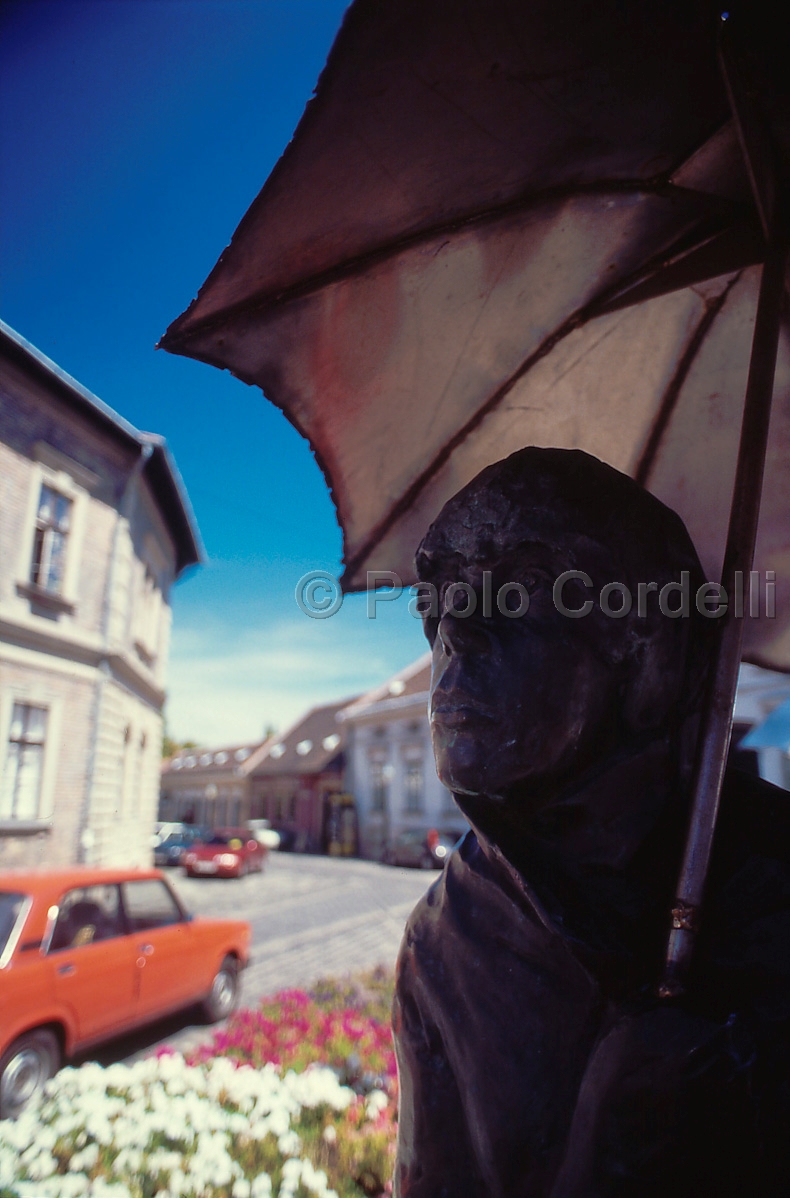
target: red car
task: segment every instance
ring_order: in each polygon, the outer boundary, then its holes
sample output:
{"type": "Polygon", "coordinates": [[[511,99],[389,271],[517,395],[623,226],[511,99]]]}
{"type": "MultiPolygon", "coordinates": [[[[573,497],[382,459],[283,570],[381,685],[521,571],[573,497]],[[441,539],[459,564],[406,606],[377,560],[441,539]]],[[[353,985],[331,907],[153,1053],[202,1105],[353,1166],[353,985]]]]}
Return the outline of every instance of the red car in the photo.
{"type": "Polygon", "coordinates": [[[192,919],[158,870],[75,869],[46,873],[8,873],[0,876],[0,1119],[17,1116],[65,1060],[77,1052],[200,1001],[209,1020],[227,1017],[236,1002],[240,971],[247,963],[251,931],[249,923],[238,920],[192,919]]]}
{"type": "Polygon", "coordinates": [[[262,872],[268,851],[248,829],[240,828],[214,829],[208,840],[196,844],[182,854],[181,861],[189,877],[203,876],[230,877],[238,878],[254,871],[262,872]]]}

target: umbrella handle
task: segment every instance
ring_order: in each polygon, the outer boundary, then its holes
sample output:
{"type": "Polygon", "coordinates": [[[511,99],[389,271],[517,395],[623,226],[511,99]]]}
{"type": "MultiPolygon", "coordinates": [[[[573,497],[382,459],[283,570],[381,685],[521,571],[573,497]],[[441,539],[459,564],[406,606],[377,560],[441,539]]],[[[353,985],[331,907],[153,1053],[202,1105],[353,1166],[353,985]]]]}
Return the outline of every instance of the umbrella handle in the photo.
{"type": "MultiPolygon", "coordinates": [[[[744,628],[743,619],[735,617],[734,604],[730,601],[713,659],[693,781],[689,829],[673,908],[663,978],[658,992],[661,998],[674,998],[683,993],[695,943],[727,758],[744,628]]],[[[788,255],[787,223],[780,205],[776,205],[760,285],[722,579],[727,596],[733,597],[736,571],[746,576],[752,565],[758,522],[788,255]]]]}

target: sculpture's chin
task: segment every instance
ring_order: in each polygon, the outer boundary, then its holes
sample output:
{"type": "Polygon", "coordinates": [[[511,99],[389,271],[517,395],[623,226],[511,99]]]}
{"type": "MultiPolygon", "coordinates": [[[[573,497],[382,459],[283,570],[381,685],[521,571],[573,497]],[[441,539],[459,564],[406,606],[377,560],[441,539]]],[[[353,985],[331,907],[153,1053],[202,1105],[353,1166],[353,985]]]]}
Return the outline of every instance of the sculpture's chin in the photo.
{"type": "Polygon", "coordinates": [[[438,776],[443,784],[454,793],[475,795],[485,793],[493,781],[491,765],[491,751],[482,737],[478,737],[466,730],[447,730],[434,728],[433,742],[438,776]]]}

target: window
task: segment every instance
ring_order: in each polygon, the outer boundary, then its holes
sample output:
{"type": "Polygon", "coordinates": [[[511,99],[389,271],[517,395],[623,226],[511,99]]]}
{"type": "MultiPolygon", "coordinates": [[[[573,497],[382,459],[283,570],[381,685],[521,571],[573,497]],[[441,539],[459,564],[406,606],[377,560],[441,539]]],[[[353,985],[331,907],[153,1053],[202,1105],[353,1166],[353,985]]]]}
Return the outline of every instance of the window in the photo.
{"type": "Polygon", "coordinates": [[[404,762],[405,811],[409,813],[419,813],[423,811],[423,796],[424,792],[423,771],[423,762],[422,757],[411,757],[404,762]]]}
{"type": "Polygon", "coordinates": [[[369,765],[369,772],[371,796],[371,812],[385,812],[388,802],[388,789],[389,771],[385,762],[378,758],[371,758],[369,765]]]}
{"type": "Polygon", "coordinates": [[[34,820],[38,818],[41,795],[45,742],[48,712],[46,708],[14,702],[7,751],[0,788],[0,819],[11,820],[34,820]]]}
{"type": "Polygon", "coordinates": [[[124,931],[117,885],[97,885],[79,888],[68,892],[59,905],[57,920],[49,948],[50,952],[79,947],[120,936],[124,931]]]}
{"type": "Polygon", "coordinates": [[[140,879],[142,880],[123,883],[123,901],[130,931],[138,932],[182,922],[183,916],[174,897],[166,884],[156,879],[140,879]]]}
{"type": "Polygon", "coordinates": [[[71,522],[72,500],[62,495],[44,482],[41,488],[35,527],[30,579],[32,584],[53,594],[61,594],[63,587],[67,538],[71,522]]]}

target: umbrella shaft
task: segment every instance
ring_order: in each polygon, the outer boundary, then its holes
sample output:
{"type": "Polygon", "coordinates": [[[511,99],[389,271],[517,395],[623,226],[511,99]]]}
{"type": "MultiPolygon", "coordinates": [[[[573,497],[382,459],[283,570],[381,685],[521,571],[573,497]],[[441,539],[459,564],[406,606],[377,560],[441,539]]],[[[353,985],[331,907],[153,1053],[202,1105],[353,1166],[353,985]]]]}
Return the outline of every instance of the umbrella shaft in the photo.
{"type": "MultiPolygon", "coordinates": [[[[730,601],[713,661],[695,771],[689,830],[677,890],[666,957],[665,975],[659,992],[662,997],[673,997],[683,992],[684,978],[690,965],[707,875],[729,745],[744,626],[743,619],[734,618],[734,604],[730,601]]],[[[788,251],[785,220],[779,211],[767,249],[760,286],[727,541],[721,583],[732,601],[737,570],[746,576],[753,562],[769,426],[788,251]]]]}

